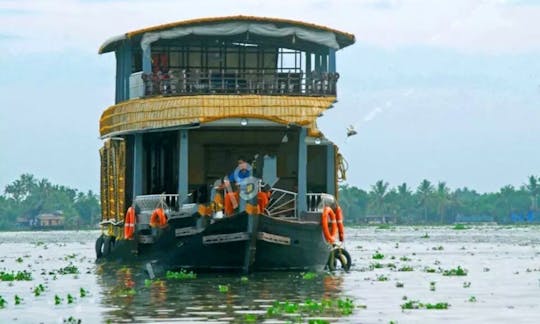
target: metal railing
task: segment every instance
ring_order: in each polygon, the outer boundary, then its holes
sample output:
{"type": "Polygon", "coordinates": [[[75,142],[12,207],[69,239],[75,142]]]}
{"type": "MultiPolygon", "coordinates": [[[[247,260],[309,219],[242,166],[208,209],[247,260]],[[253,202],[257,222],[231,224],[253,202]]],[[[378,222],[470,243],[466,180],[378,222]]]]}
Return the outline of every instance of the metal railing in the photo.
{"type": "Polygon", "coordinates": [[[325,96],[336,95],[336,85],[339,78],[339,73],[319,72],[313,72],[306,74],[296,70],[271,71],[265,70],[183,70],[171,69],[166,72],[149,73],[141,75],[144,86],[144,96],[163,95],[223,94],[254,94],[277,95],[304,95],[325,96]]]}
{"type": "Polygon", "coordinates": [[[142,212],[151,212],[157,208],[162,208],[166,211],[178,211],[180,206],[179,194],[154,194],[152,195],[142,195],[136,196],[134,203],[140,210],[142,212]]]}
{"type": "Polygon", "coordinates": [[[296,217],[297,193],[281,189],[273,188],[272,189],[269,203],[265,209],[265,213],[270,216],[275,217],[296,217]]]}
{"type": "Polygon", "coordinates": [[[336,205],[336,201],[334,196],[326,193],[306,193],[307,205],[307,212],[322,212],[325,206],[330,206],[334,209],[336,205]]]}

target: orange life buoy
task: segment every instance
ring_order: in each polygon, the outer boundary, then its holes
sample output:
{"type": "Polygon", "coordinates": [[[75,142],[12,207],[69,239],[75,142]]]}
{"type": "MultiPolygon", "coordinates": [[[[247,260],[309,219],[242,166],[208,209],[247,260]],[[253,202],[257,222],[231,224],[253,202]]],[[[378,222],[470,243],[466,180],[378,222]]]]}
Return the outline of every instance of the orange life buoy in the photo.
{"type": "Polygon", "coordinates": [[[152,227],[156,227],[163,228],[167,226],[167,218],[163,209],[164,208],[156,208],[153,212],[150,219],[150,226],[152,227]]]}
{"type": "Polygon", "coordinates": [[[338,206],[337,205],[336,214],[336,220],[339,234],[339,238],[341,242],[344,242],[344,231],[343,216],[342,209],[338,206]]]}
{"type": "Polygon", "coordinates": [[[333,244],[335,240],[335,238],[338,232],[338,228],[336,220],[336,215],[332,208],[328,206],[326,206],[323,211],[321,220],[323,232],[324,236],[328,243],[333,244]],[[331,226],[331,232],[328,227],[329,220],[332,225],[331,226]],[[327,218],[330,217],[330,220],[327,218]]]}
{"type": "Polygon", "coordinates": [[[135,208],[133,207],[129,207],[126,213],[124,223],[124,238],[127,239],[133,239],[133,237],[135,230],[135,208]]]}

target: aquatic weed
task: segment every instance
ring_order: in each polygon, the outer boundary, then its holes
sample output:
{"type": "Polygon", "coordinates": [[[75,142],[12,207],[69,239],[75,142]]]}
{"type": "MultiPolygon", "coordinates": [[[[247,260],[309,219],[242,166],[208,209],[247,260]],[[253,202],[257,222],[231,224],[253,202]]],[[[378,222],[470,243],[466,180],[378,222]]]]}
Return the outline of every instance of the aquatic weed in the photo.
{"type": "Polygon", "coordinates": [[[0,271],[0,281],[31,281],[32,277],[31,273],[25,270],[21,271],[13,272],[6,272],[0,271]]]}
{"type": "Polygon", "coordinates": [[[8,303],[7,302],[0,294],[0,309],[6,307],[4,306],[8,303]]]}
{"type": "Polygon", "coordinates": [[[82,298],[83,298],[87,296],[89,292],[88,291],[81,287],[79,291],[81,299],[82,298]]]}
{"type": "Polygon", "coordinates": [[[379,260],[384,259],[385,256],[377,251],[376,253],[372,255],[372,259],[376,259],[379,260]]]}
{"type": "Polygon", "coordinates": [[[316,278],[317,276],[317,274],[313,272],[309,272],[305,273],[301,273],[302,277],[302,279],[306,280],[310,280],[316,278]]]}
{"type": "Polygon", "coordinates": [[[382,275],[378,275],[376,279],[378,280],[376,281],[388,281],[388,277],[384,276],[386,275],[380,274],[382,275]]]}
{"type": "Polygon", "coordinates": [[[247,323],[253,323],[257,322],[257,315],[253,314],[245,314],[244,317],[244,322],[247,323]]]}
{"type": "Polygon", "coordinates": [[[72,274],[78,274],[80,273],[78,269],[75,265],[71,264],[67,266],[59,269],[56,272],[56,273],[61,275],[72,274]]]}
{"type": "Polygon", "coordinates": [[[182,269],[179,272],[169,271],[166,272],[166,278],[169,279],[185,280],[186,279],[195,279],[197,278],[197,274],[192,271],[187,272],[186,270],[182,269]]]}
{"type": "Polygon", "coordinates": [[[228,292],[229,290],[229,285],[218,285],[218,288],[219,292],[224,293],[228,292]]]}
{"type": "Polygon", "coordinates": [[[466,276],[468,272],[466,269],[461,268],[461,266],[458,266],[457,268],[446,270],[443,271],[443,276],[466,276]]]}
{"type": "Polygon", "coordinates": [[[20,303],[24,300],[16,294],[14,297],[15,306],[16,305],[20,305],[20,303]]]}
{"type": "Polygon", "coordinates": [[[414,271],[414,268],[412,266],[406,265],[398,269],[398,271],[405,272],[414,271]]]}
{"type": "Polygon", "coordinates": [[[54,296],[54,301],[55,305],[57,305],[61,304],[62,300],[62,298],[57,295],[54,296]]]}
{"type": "Polygon", "coordinates": [[[430,282],[430,291],[435,291],[436,289],[436,282],[430,282]]]}
{"type": "Polygon", "coordinates": [[[471,284],[471,282],[464,282],[463,284],[463,288],[470,288],[471,284]]]}
{"type": "Polygon", "coordinates": [[[240,282],[243,283],[247,283],[249,281],[248,277],[244,276],[243,275],[240,279],[240,282]]]}
{"type": "Polygon", "coordinates": [[[37,297],[41,295],[45,290],[45,288],[43,284],[40,284],[34,288],[33,291],[34,295],[37,297]]]}
{"type": "Polygon", "coordinates": [[[420,302],[416,300],[410,300],[401,305],[402,310],[409,309],[419,309],[423,308],[428,309],[447,309],[449,306],[449,304],[445,302],[439,302],[434,304],[428,303],[425,304],[420,302]]]}
{"type": "Polygon", "coordinates": [[[400,281],[396,282],[396,287],[399,288],[403,288],[404,287],[404,283],[402,282],[398,282],[400,281]]]}
{"type": "Polygon", "coordinates": [[[63,318],[63,323],[68,324],[81,324],[83,320],[75,318],[72,316],[68,317],[70,318],[64,319],[63,318]]]}
{"type": "Polygon", "coordinates": [[[477,300],[475,296],[471,296],[468,300],[470,302],[477,302],[477,300]]]}
{"type": "Polygon", "coordinates": [[[427,239],[430,238],[430,237],[428,233],[426,233],[419,238],[427,239]]]}

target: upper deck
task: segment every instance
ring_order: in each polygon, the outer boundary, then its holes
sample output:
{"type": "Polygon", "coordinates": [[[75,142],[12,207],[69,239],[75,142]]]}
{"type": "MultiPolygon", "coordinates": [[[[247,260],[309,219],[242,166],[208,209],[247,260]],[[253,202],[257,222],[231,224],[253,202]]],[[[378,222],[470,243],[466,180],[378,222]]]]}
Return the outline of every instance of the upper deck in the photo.
{"type": "Polygon", "coordinates": [[[156,26],[130,32],[107,40],[100,48],[99,53],[115,52],[117,59],[116,103],[129,99],[158,95],[229,94],[335,95],[339,75],[336,70],[335,51],[354,43],[354,35],[317,25],[282,19],[241,16],[209,18],[182,21],[156,26]]]}
{"type": "MultiPolygon", "coordinates": [[[[166,106],[170,114],[172,104],[191,123],[205,106],[194,102],[198,99],[219,100],[221,108],[227,110],[234,108],[234,116],[255,115],[259,116],[270,115],[279,118],[281,114],[264,108],[271,101],[273,106],[299,110],[309,107],[318,107],[312,112],[299,114],[305,119],[288,121],[303,125],[311,124],[319,114],[333,103],[337,92],[336,51],[355,42],[354,35],[322,26],[291,20],[245,16],[233,16],[190,20],[161,25],[130,32],[109,39],[101,46],[99,53],[114,52],[117,60],[115,105],[106,110],[102,118],[101,135],[133,130],[134,119],[143,124],[148,120],[148,112],[166,106]],[[237,107],[239,97],[245,96],[254,102],[261,102],[262,106],[255,111],[251,104],[237,107]],[[232,100],[223,100],[223,96],[230,96],[232,100]],[[125,115],[125,111],[129,111],[131,116],[125,115]]],[[[209,119],[224,118],[226,114],[222,112],[217,116],[205,116],[209,119]]],[[[166,126],[175,125],[177,117],[174,121],[167,121],[166,126]]],[[[154,129],[161,125],[146,125],[154,129]]]]}

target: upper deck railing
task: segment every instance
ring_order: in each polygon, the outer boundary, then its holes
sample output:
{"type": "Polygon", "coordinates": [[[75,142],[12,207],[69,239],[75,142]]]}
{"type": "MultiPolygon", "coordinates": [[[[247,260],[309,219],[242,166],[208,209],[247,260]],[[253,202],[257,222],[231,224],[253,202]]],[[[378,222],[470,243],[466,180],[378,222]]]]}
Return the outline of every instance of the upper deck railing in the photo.
{"type": "Polygon", "coordinates": [[[281,95],[322,96],[336,96],[336,85],[339,78],[339,73],[319,72],[312,72],[308,74],[294,70],[280,70],[276,71],[260,70],[179,70],[172,69],[168,71],[147,74],[139,73],[133,74],[130,81],[130,98],[155,96],[160,95],[188,95],[211,94],[248,94],[281,95]]]}

